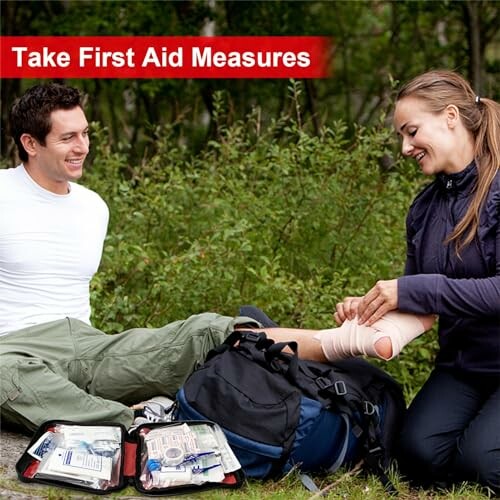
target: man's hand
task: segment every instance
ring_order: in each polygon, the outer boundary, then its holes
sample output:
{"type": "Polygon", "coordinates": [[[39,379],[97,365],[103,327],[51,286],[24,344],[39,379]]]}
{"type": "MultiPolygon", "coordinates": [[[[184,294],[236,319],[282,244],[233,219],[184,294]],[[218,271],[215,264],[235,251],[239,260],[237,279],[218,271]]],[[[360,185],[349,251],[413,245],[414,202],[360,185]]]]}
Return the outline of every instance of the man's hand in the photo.
{"type": "Polygon", "coordinates": [[[398,308],[398,300],[397,279],[391,280],[379,280],[374,287],[370,290],[367,293],[358,304],[358,308],[359,324],[366,324],[366,326],[370,326],[388,312],[398,308]]]}
{"type": "Polygon", "coordinates": [[[358,306],[361,301],[364,297],[347,297],[341,302],[336,304],[336,311],[334,314],[334,319],[337,324],[340,325],[345,321],[354,319],[354,318],[358,312],[358,306]]]}

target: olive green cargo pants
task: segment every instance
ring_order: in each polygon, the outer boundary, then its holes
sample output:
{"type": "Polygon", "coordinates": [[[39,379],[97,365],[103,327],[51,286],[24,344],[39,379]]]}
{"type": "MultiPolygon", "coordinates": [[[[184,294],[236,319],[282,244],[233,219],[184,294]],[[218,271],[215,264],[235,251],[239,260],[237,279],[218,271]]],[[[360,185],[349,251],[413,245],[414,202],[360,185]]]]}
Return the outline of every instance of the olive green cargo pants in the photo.
{"type": "Polygon", "coordinates": [[[244,317],[233,318],[205,312],[157,329],[134,329],[115,335],[108,335],[78,320],[64,319],[27,328],[0,337],[0,404],[2,421],[20,425],[33,431],[44,421],[58,419],[79,422],[111,422],[120,423],[129,428],[135,416],[129,406],[159,394],[173,397],[198,362],[202,362],[210,349],[223,342],[237,324],[250,324],[258,326],[255,321],[244,317]]]}

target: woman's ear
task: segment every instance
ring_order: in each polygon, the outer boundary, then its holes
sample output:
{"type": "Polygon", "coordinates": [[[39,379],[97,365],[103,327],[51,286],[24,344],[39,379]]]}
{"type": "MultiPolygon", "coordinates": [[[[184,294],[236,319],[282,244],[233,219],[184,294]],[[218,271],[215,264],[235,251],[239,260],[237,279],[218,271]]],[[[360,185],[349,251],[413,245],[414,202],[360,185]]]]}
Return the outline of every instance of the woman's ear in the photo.
{"type": "Polygon", "coordinates": [[[446,116],[447,122],[449,128],[453,128],[458,124],[460,116],[460,113],[457,107],[457,106],[451,104],[446,107],[444,111],[446,116]]]}
{"type": "Polygon", "coordinates": [[[20,140],[25,150],[29,156],[34,156],[36,153],[36,148],[35,139],[30,135],[25,133],[21,135],[20,140]]]}

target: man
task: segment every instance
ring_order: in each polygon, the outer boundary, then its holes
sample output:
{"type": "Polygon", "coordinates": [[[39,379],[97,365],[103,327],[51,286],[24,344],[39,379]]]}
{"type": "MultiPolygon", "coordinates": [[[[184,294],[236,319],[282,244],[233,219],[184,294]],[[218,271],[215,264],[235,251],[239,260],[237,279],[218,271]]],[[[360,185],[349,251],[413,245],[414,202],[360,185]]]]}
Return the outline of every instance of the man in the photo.
{"type": "MultiPolygon", "coordinates": [[[[321,361],[363,353],[389,358],[398,348],[386,334],[382,339],[373,337],[374,329],[363,331],[365,335],[353,335],[353,330],[335,335],[330,331],[316,332],[305,330],[275,328],[263,329],[258,321],[245,317],[232,318],[210,313],[201,314],[154,329],[136,329],[110,336],[91,327],[89,284],[100,262],[108,221],[108,208],[99,195],[75,183],[82,175],[84,162],[89,150],[88,124],[82,106],[82,99],[78,90],[56,84],[31,87],[14,105],[10,114],[11,130],[23,163],[14,169],[0,170],[0,402],[3,421],[33,430],[46,420],[61,419],[79,422],[116,422],[128,428],[145,420],[160,421],[165,417],[164,399],[158,398],[137,404],[157,394],[173,396],[197,363],[202,362],[210,349],[219,344],[236,328],[242,325],[267,332],[275,340],[298,340],[300,356],[321,361]],[[349,346],[350,339],[356,337],[358,344],[349,346]]],[[[419,322],[415,331],[423,331],[419,322]]]]}
{"type": "Polygon", "coordinates": [[[56,85],[33,87],[11,110],[11,129],[23,164],[14,169],[2,170],[0,186],[1,222],[0,335],[13,330],[69,316],[90,323],[89,283],[99,264],[108,222],[108,208],[99,195],[73,182],[82,176],[84,161],[89,151],[88,123],[80,103],[81,97],[77,90],[56,85]]]}

